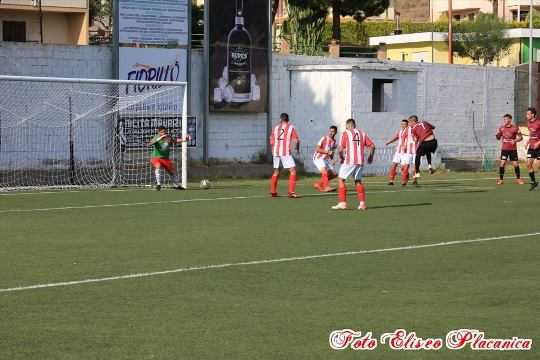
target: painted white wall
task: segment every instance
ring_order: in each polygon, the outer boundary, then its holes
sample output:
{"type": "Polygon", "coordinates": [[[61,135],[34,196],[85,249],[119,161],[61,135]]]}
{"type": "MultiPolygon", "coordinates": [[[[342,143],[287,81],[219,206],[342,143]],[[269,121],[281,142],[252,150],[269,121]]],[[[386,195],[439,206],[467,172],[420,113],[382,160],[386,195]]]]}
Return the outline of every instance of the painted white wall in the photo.
{"type": "MultiPolygon", "coordinates": [[[[314,144],[330,125],[335,124],[343,128],[344,121],[351,115],[359,120],[359,125],[371,134],[380,149],[397,128],[401,119],[415,113],[436,125],[442,153],[463,154],[471,153],[478,154],[478,143],[484,147],[496,149],[497,145],[493,135],[502,115],[507,112],[512,113],[514,108],[514,69],[508,69],[436,64],[395,62],[382,64],[358,59],[332,59],[320,57],[283,56],[275,55],[272,64],[271,118],[276,122],[281,112],[288,112],[299,130],[302,141],[302,158],[309,166],[314,144]],[[387,78],[395,80],[393,112],[371,113],[371,86],[374,78],[387,78]]],[[[0,74],[98,78],[110,78],[112,74],[112,50],[107,47],[81,46],[65,46],[3,43],[0,47],[0,74]]],[[[210,114],[208,120],[209,158],[251,160],[267,147],[266,114],[224,114],[210,114]]],[[[196,51],[192,54],[191,114],[203,119],[205,95],[204,90],[204,65],[202,52],[196,51]]],[[[198,123],[198,147],[189,151],[193,159],[202,159],[202,121],[198,123]]]]}

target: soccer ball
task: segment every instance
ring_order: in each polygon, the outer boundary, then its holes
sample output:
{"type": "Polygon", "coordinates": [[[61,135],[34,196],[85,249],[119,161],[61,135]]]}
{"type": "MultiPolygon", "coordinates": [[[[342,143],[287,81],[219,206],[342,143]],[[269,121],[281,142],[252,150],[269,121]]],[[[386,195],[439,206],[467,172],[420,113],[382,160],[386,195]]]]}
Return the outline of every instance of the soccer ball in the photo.
{"type": "Polygon", "coordinates": [[[200,188],[203,189],[209,189],[211,186],[211,184],[209,180],[208,179],[204,179],[200,181],[200,188]]]}

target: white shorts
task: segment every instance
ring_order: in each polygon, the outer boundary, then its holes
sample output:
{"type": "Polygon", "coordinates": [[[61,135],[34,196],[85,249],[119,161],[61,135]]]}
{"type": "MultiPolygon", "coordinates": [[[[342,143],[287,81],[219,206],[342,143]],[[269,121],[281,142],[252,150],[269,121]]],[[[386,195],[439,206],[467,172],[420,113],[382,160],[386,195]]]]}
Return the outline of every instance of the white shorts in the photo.
{"type": "Polygon", "coordinates": [[[412,163],[414,159],[414,155],[410,154],[405,154],[395,153],[392,161],[393,163],[402,165],[403,166],[412,164],[412,163]]]}
{"type": "Polygon", "coordinates": [[[324,159],[321,158],[317,159],[313,159],[313,162],[314,164],[320,172],[325,169],[330,171],[334,171],[334,167],[330,161],[329,159],[324,159]]]}
{"type": "Polygon", "coordinates": [[[273,165],[274,169],[279,169],[280,165],[280,163],[282,164],[283,168],[288,169],[295,167],[295,163],[294,159],[291,155],[287,155],[285,156],[274,156],[273,159],[273,165]]]}
{"type": "Polygon", "coordinates": [[[353,177],[355,181],[360,181],[362,180],[363,170],[363,165],[350,165],[342,164],[339,171],[339,178],[345,180],[350,177],[353,177]]]}

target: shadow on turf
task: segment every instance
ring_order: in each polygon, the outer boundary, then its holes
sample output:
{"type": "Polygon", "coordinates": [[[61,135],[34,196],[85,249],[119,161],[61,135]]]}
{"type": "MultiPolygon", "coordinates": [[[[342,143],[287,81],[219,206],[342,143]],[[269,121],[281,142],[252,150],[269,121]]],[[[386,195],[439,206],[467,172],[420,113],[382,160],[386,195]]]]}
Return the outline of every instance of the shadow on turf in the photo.
{"type": "MultiPolygon", "coordinates": [[[[430,206],[434,204],[430,203],[425,202],[427,203],[423,203],[403,204],[383,205],[373,206],[368,206],[368,211],[375,209],[397,208],[418,207],[426,206],[430,206]]],[[[357,211],[356,208],[349,208],[344,211],[357,211]]],[[[337,213],[345,210],[342,210],[338,211],[332,211],[337,213]]]]}
{"type": "Polygon", "coordinates": [[[369,210],[376,209],[394,208],[398,208],[415,207],[430,206],[434,204],[432,203],[425,202],[423,203],[403,204],[382,205],[374,206],[369,206],[368,208],[369,210]]]}
{"type": "Polygon", "coordinates": [[[450,191],[438,191],[438,193],[459,194],[478,193],[486,193],[490,191],[488,190],[454,190],[450,191]]]}

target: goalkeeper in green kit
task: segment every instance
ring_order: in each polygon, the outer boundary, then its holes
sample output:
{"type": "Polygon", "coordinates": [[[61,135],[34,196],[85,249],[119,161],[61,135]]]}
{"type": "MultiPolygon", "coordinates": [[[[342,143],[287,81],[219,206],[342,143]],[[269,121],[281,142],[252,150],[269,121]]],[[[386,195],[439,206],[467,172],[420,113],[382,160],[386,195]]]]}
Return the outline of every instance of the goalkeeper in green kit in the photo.
{"type": "Polygon", "coordinates": [[[148,145],[152,147],[151,162],[154,169],[156,184],[156,190],[161,191],[161,168],[163,168],[169,173],[173,180],[174,188],[178,190],[185,190],[180,184],[173,162],[170,159],[170,150],[173,145],[191,140],[189,135],[184,139],[180,138],[174,139],[168,134],[164,126],[159,126],[157,129],[158,133],[152,138],[148,145]]]}

